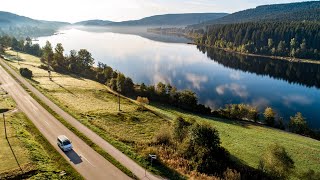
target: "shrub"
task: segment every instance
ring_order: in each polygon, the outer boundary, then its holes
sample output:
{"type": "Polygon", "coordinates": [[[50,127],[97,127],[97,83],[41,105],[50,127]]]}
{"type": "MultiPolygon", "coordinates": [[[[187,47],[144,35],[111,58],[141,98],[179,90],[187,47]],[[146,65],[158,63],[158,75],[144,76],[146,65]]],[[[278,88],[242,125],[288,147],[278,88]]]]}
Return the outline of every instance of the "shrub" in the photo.
{"type": "Polygon", "coordinates": [[[226,105],[224,109],[220,109],[216,111],[213,112],[213,114],[218,116],[221,117],[230,119],[243,120],[243,119],[252,120],[256,122],[257,121],[259,117],[257,108],[253,107],[249,105],[243,104],[228,104],[230,105],[226,105]]]}
{"type": "Polygon", "coordinates": [[[178,117],[174,120],[173,125],[173,135],[174,139],[178,141],[178,142],[182,142],[183,140],[186,136],[188,132],[188,128],[193,124],[191,123],[190,123],[181,117],[178,117]]]}
{"type": "Polygon", "coordinates": [[[285,130],[286,126],[284,121],[282,117],[280,117],[276,122],[274,127],[282,130],[285,130]]]}
{"type": "Polygon", "coordinates": [[[142,104],[149,104],[149,99],[146,97],[142,97],[138,96],[137,99],[138,102],[142,104]]]}
{"type": "Polygon", "coordinates": [[[264,112],[265,123],[269,126],[273,127],[275,124],[275,113],[272,108],[268,107],[267,107],[264,112]]]}
{"type": "Polygon", "coordinates": [[[269,147],[265,153],[263,155],[260,160],[259,165],[259,169],[266,173],[275,179],[287,179],[290,174],[294,168],[294,162],[290,156],[288,154],[284,148],[276,144],[269,147]]]}
{"type": "Polygon", "coordinates": [[[308,128],[307,123],[305,119],[299,111],[294,117],[290,117],[289,128],[291,132],[301,134],[307,134],[308,132],[308,128]]]}
{"type": "Polygon", "coordinates": [[[21,75],[26,78],[31,79],[33,75],[32,71],[27,68],[20,68],[20,70],[19,70],[21,75]]]}
{"type": "Polygon", "coordinates": [[[183,142],[180,146],[180,153],[186,158],[192,162],[192,166],[199,172],[209,174],[207,175],[222,174],[225,170],[230,160],[229,154],[227,150],[220,146],[220,140],[218,132],[215,128],[208,124],[200,124],[196,123],[191,126],[189,131],[189,135],[183,142]]]}

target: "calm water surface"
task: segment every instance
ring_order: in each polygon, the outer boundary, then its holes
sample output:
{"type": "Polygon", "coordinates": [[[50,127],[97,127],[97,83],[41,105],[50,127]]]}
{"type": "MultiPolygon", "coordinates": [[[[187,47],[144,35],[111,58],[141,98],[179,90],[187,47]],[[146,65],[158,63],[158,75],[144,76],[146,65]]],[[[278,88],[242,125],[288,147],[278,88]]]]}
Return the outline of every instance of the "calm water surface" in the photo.
{"type": "Polygon", "coordinates": [[[43,46],[48,39],[55,46],[56,43],[62,43],[67,52],[73,49],[78,50],[82,48],[88,49],[93,55],[96,61],[102,62],[122,72],[126,75],[132,78],[135,83],[155,84],[161,81],[172,84],[179,89],[190,89],[197,93],[200,103],[208,105],[213,108],[218,108],[230,103],[247,103],[256,106],[260,109],[270,106],[274,109],[287,120],[297,112],[300,111],[307,118],[308,124],[314,128],[320,128],[320,66],[301,63],[294,63],[278,60],[273,60],[265,58],[256,58],[241,56],[212,49],[208,49],[186,44],[180,42],[188,42],[188,40],[183,38],[177,38],[173,41],[181,43],[168,43],[159,41],[166,41],[167,37],[157,35],[143,36],[147,38],[136,35],[123,34],[101,31],[95,32],[73,29],[61,31],[62,34],[46,37],[39,38],[39,44],[43,46]]]}

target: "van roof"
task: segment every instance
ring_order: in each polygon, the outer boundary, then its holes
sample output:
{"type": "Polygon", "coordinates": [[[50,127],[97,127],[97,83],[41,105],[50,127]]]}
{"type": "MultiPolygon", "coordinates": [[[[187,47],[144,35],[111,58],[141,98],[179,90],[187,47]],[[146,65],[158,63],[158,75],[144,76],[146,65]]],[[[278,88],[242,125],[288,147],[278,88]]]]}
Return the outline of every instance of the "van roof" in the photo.
{"type": "Polygon", "coordinates": [[[69,140],[65,135],[59,135],[58,138],[60,141],[64,141],[69,140]]]}

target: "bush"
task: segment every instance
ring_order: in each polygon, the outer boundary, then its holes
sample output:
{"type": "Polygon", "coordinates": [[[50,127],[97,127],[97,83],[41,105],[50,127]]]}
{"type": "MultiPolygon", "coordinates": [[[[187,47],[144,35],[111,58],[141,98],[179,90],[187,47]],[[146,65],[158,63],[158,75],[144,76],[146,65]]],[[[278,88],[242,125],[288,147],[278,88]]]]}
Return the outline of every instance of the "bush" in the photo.
{"type": "Polygon", "coordinates": [[[188,136],[179,147],[180,153],[187,159],[191,161],[194,169],[201,173],[205,173],[209,175],[220,174],[224,172],[227,167],[227,165],[230,161],[230,157],[227,150],[220,146],[220,140],[218,132],[215,128],[208,124],[200,124],[196,123],[191,126],[189,131],[188,136]]]}
{"type": "Polygon", "coordinates": [[[291,132],[301,134],[307,134],[308,132],[308,128],[307,123],[305,119],[299,111],[294,117],[290,117],[289,128],[291,132]]]}
{"type": "Polygon", "coordinates": [[[239,120],[247,119],[248,120],[252,120],[256,122],[258,120],[259,116],[258,110],[256,108],[249,105],[243,104],[228,104],[230,105],[226,105],[224,109],[220,109],[216,111],[213,112],[213,116],[214,115],[225,118],[239,120]]]}
{"type": "Polygon", "coordinates": [[[33,75],[32,71],[27,68],[20,68],[20,70],[19,70],[21,75],[26,78],[31,79],[33,75]]]}
{"type": "Polygon", "coordinates": [[[188,128],[193,124],[191,123],[190,123],[181,117],[178,117],[174,120],[173,125],[173,135],[174,139],[178,141],[178,142],[182,142],[185,137],[186,137],[188,132],[188,128]]]}
{"type": "Polygon", "coordinates": [[[268,107],[267,107],[264,112],[264,116],[266,125],[273,127],[275,126],[275,113],[272,108],[268,107]]]}
{"type": "Polygon", "coordinates": [[[137,99],[138,102],[142,104],[149,104],[149,99],[146,97],[142,97],[138,96],[137,99]]]}
{"type": "Polygon", "coordinates": [[[259,163],[259,169],[261,170],[275,179],[287,179],[294,168],[294,162],[290,156],[288,154],[284,148],[278,145],[271,145],[263,155],[259,163]]]}
{"type": "Polygon", "coordinates": [[[274,127],[278,129],[285,130],[286,128],[285,122],[284,121],[282,117],[280,117],[276,122],[274,127]]]}

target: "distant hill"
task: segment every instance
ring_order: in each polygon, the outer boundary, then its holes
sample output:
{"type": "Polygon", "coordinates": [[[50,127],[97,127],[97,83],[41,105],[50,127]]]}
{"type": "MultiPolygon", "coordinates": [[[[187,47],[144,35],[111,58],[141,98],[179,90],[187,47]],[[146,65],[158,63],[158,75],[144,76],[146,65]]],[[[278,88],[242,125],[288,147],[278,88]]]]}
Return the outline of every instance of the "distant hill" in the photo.
{"type": "Polygon", "coordinates": [[[249,9],[231,14],[218,19],[211,20],[191,26],[189,27],[199,27],[207,25],[218,24],[224,24],[241,23],[245,22],[266,21],[305,21],[303,20],[310,21],[320,21],[320,1],[311,1],[309,2],[292,3],[286,4],[281,4],[267,5],[259,6],[253,9],[249,9]]]}
{"type": "Polygon", "coordinates": [[[75,23],[72,25],[76,25],[91,26],[105,26],[111,24],[109,23],[113,23],[112,21],[102,20],[86,20],[88,21],[83,21],[75,23]]]}
{"type": "Polygon", "coordinates": [[[69,25],[70,24],[65,22],[49,21],[37,20],[15,14],[8,12],[6,12],[0,11],[0,34],[6,34],[16,36],[22,36],[20,37],[28,36],[47,35],[51,34],[59,28],[63,26],[69,25]]]}
{"type": "Polygon", "coordinates": [[[202,22],[206,21],[220,18],[227,15],[227,13],[188,13],[186,14],[173,14],[157,15],[144,18],[143,18],[139,20],[135,20],[119,22],[113,22],[107,25],[110,26],[184,26],[202,22]]]}
{"type": "Polygon", "coordinates": [[[0,21],[1,27],[8,26],[26,25],[29,24],[37,24],[40,22],[32,19],[27,17],[17,15],[12,13],[6,12],[4,12],[0,11],[0,21]]]}

